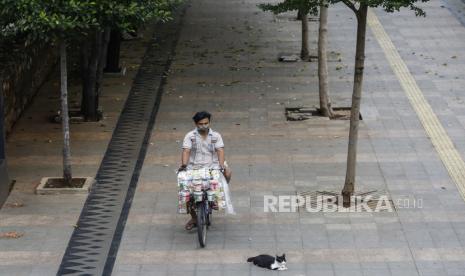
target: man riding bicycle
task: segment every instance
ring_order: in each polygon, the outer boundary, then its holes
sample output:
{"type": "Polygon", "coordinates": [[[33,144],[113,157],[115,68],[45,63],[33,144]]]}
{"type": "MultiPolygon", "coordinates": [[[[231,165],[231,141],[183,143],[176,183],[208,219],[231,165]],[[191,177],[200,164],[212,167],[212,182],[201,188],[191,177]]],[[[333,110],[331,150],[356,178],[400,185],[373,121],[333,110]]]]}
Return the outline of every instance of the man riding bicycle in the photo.
{"type": "MultiPolygon", "coordinates": [[[[204,168],[217,169],[221,170],[227,182],[229,183],[232,173],[225,161],[224,146],[221,134],[210,129],[210,124],[211,114],[205,111],[201,111],[196,113],[192,118],[195,123],[196,128],[185,135],[182,147],[183,148],[181,161],[181,165],[178,171],[189,169],[195,169],[204,168]]],[[[194,208],[188,204],[188,211],[192,217],[185,226],[186,230],[190,230],[197,225],[196,224],[197,217],[194,208]]],[[[212,207],[217,209],[217,206],[212,207]]]]}

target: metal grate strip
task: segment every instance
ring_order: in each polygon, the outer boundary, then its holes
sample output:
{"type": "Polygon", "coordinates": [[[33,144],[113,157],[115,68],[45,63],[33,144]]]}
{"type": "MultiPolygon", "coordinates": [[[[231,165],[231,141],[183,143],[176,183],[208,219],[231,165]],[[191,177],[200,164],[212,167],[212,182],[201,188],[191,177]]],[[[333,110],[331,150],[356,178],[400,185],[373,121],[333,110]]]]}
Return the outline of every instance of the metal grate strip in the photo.
{"type": "Polygon", "coordinates": [[[72,235],[58,271],[56,275],[107,275],[111,274],[131,203],[145,156],[147,145],[155,120],[161,98],[164,81],[164,74],[169,68],[177,41],[184,11],[185,5],[175,12],[174,19],[170,22],[158,25],[156,29],[159,39],[149,46],[143,60],[116,126],[106,152],[96,176],[96,183],[92,188],[81,213],[77,226],[72,235]]]}

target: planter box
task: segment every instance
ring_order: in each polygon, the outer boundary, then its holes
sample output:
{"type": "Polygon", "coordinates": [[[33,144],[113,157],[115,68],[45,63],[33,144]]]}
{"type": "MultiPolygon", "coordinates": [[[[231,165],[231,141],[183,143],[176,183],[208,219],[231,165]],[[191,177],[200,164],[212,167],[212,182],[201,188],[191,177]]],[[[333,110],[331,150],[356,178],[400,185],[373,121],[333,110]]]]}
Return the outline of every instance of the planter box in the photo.
{"type": "Polygon", "coordinates": [[[88,194],[91,186],[96,180],[92,177],[81,177],[73,178],[73,181],[80,183],[71,187],[61,187],[58,185],[54,185],[54,181],[56,183],[63,179],[60,177],[44,177],[39,184],[36,189],[36,194],[41,195],[65,194],[88,194]]]}

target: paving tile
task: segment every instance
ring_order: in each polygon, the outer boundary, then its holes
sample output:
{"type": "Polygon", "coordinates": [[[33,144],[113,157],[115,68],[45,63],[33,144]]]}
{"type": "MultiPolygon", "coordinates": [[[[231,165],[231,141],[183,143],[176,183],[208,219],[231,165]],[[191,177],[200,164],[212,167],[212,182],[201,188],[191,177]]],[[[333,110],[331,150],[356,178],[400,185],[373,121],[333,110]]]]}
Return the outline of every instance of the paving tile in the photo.
{"type": "MultiPolygon", "coordinates": [[[[298,23],[259,11],[256,0],[240,2],[206,0],[190,4],[167,82],[147,157],[143,167],[114,270],[115,275],[275,275],[459,275],[464,263],[424,261],[426,249],[461,250],[465,247],[464,214],[457,212],[465,206],[408,100],[372,34],[368,31],[366,67],[358,155],[357,191],[387,190],[396,202],[409,195],[424,200],[422,208],[399,208],[394,213],[263,213],[263,195],[290,195],[296,192],[316,189],[339,192],[344,184],[348,121],[311,120],[303,122],[284,122],[284,106],[318,105],[316,75],[316,63],[278,64],[275,59],[279,51],[299,51],[300,28],[298,23]],[[170,186],[179,160],[180,140],[193,126],[190,118],[195,111],[208,108],[213,114],[212,128],[221,132],[226,144],[226,154],[233,168],[232,194],[237,216],[214,215],[213,225],[208,234],[208,248],[199,249],[196,230],[186,233],[182,227],[189,217],[176,215],[176,188],[170,186]],[[304,250],[317,250],[336,255],[344,249],[385,250],[397,249],[412,252],[411,261],[392,262],[388,260],[368,263],[355,258],[352,263],[320,263],[289,259],[289,270],[281,273],[257,268],[243,262],[243,258],[259,252],[274,254],[282,250],[295,257],[304,250]],[[129,251],[138,253],[151,252],[161,258],[161,264],[137,264],[145,258],[132,260],[130,265],[119,258],[129,251]],[[186,252],[207,257],[223,256],[222,263],[205,263],[205,258],[181,260],[175,256],[186,252]],[[250,67],[236,71],[230,67],[250,67]]],[[[462,92],[465,81],[460,74],[465,66],[460,54],[464,46],[465,28],[453,17],[460,15],[439,5],[465,6],[461,4],[432,1],[425,5],[429,16],[420,19],[405,10],[394,16],[375,11],[422,91],[461,154],[465,159],[465,145],[461,139],[465,133],[465,106],[462,92]]],[[[42,247],[55,252],[63,251],[85,197],[45,199],[14,193],[28,202],[25,211],[5,209],[0,212],[0,231],[15,230],[25,231],[26,236],[14,242],[0,240],[2,250],[38,250],[42,247]],[[56,205],[64,206],[62,212],[67,218],[57,218],[61,225],[53,230],[30,217],[15,221],[4,216],[25,213],[32,215],[50,215],[56,205]],[[37,242],[46,239],[45,246],[37,242]]],[[[330,31],[331,51],[340,52],[344,68],[336,70],[337,62],[330,62],[330,89],[335,105],[349,106],[352,76],[355,24],[352,12],[340,4],[330,9],[330,31]]],[[[48,268],[4,266],[8,274],[17,275],[47,272],[48,268]]],[[[90,173],[96,169],[96,164],[76,168],[77,172],[90,173]]],[[[10,146],[10,155],[27,153],[10,146]]],[[[14,175],[19,175],[23,172],[12,162],[14,175]]],[[[315,35],[317,25],[311,23],[310,32],[315,35]]],[[[90,154],[94,148],[85,149],[83,145],[82,153],[90,154]]],[[[36,167],[43,172],[54,171],[50,168],[36,167]]],[[[311,37],[311,48],[316,48],[315,39],[311,37]]],[[[105,149],[103,144],[94,150],[101,152],[105,149]]]]}

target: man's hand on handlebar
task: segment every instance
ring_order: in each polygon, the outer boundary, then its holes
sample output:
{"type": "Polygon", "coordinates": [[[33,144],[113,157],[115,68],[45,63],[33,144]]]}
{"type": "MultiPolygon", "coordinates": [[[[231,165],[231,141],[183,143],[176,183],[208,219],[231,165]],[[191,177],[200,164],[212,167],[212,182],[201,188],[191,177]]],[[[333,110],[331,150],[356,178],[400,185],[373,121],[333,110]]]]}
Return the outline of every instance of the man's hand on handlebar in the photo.
{"type": "Polygon", "coordinates": [[[178,173],[181,171],[185,171],[187,167],[187,165],[181,165],[178,169],[178,173]]]}

